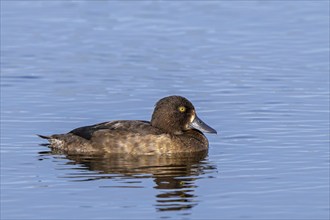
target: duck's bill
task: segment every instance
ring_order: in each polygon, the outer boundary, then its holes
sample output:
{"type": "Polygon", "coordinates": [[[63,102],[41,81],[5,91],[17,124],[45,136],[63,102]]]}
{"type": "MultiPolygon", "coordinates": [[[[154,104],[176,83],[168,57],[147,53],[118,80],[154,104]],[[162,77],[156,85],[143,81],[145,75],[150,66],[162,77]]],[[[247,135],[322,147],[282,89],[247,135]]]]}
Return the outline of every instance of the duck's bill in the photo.
{"type": "Polygon", "coordinates": [[[196,114],[195,118],[190,125],[190,127],[201,131],[202,132],[209,133],[213,133],[217,134],[217,131],[211,127],[209,126],[200,119],[199,119],[196,114]]]}

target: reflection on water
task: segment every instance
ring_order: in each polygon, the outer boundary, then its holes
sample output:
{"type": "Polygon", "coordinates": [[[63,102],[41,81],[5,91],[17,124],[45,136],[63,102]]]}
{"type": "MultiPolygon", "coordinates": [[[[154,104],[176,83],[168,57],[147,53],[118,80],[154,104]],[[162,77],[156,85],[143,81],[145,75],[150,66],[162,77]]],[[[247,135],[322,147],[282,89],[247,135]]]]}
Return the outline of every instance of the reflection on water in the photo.
{"type": "MultiPolygon", "coordinates": [[[[104,179],[119,180],[120,184],[115,186],[111,185],[102,187],[134,188],[143,187],[135,185],[142,179],[152,178],[155,184],[153,188],[157,189],[157,194],[155,200],[155,206],[158,211],[166,211],[190,209],[199,203],[194,190],[197,186],[196,181],[203,174],[216,171],[215,165],[209,163],[207,159],[207,151],[201,153],[183,154],[172,156],[151,156],[113,155],[66,155],[60,158],[70,160],[65,164],[69,167],[74,165],[73,171],[77,171],[77,165],[79,172],[70,172],[64,177],[71,181],[92,181],[104,179]],[[81,172],[83,170],[87,171],[94,171],[92,172],[81,172]]],[[[52,151],[39,152],[40,156],[40,160],[50,155],[56,157],[60,153],[52,149],[52,151]]]]}

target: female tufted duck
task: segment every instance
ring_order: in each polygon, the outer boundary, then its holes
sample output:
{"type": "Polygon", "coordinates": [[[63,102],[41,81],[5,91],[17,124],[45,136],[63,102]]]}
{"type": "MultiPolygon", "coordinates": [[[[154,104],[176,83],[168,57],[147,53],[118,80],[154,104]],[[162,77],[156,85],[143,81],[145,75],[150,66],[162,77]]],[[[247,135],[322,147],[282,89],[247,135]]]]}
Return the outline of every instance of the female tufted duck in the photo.
{"type": "Polygon", "coordinates": [[[49,136],[38,135],[42,138],[48,139],[50,147],[67,153],[88,154],[119,153],[138,155],[169,154],[178,153],[191,153],[208,150],[208,141],[202,132],[213,133],[217,133],[215,130],[207,125],[197,117],[194,106],[186,98],[179,96],[170,96],[161,99],[157,102],[150,122],[138,120],[121,120],[108,122],[77,128],[66,134],[56,134],[49,136]]]}

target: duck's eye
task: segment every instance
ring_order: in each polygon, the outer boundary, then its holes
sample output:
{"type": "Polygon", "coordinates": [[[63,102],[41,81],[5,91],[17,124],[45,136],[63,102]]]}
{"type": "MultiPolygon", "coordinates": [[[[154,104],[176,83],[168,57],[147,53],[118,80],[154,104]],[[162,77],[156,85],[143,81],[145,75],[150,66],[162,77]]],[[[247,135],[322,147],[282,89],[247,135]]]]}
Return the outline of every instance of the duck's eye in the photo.
{"type": "Polygon", "coordinates": [[[181,106],[177,109],[182,113],[186,111],[186,107],[182,106],[181,106]]]}

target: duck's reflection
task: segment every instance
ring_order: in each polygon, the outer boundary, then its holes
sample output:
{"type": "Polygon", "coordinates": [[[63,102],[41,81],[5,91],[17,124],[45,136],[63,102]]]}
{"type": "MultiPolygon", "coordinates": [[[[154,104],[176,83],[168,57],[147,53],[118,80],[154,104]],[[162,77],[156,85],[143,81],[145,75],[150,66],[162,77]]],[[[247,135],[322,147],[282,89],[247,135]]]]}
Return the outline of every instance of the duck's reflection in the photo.
{"type": "MultiPolygon", "coordinates": [[[[80,167],[87,170],[94,171],[93,174],[84,175],[80,172],[68,174],[67,178],[71,178],[77,181],[87,181],[103,179],[118,179],[123,180],[120,186],[105,186],[108,187],[137,187],[136,184],[139,179],[153,178],[155,183],[154,187],[157,191],[155,208],[159,211],[166,211],[190,209],[199,203],[194,189],[197,187],[196,180],[200,178],[207,178],[202,174],[209,173],[214,173],[216,167],[208,162],[206,158],[208,152],[201,152],[203,153],[183,154],[172,156],[139,156],[117,155],[88,156],[76,155],[67,155],[64,157],[70,160],[66,165],[80,165],[80,167]]],[[[39,152],[43,155],[48,154],[57,155],[59,152],[52,151],[48,152],[39,152]]]]}

